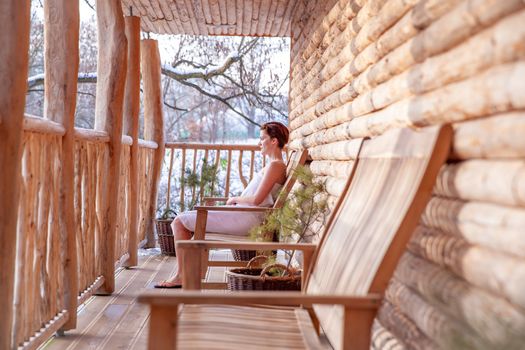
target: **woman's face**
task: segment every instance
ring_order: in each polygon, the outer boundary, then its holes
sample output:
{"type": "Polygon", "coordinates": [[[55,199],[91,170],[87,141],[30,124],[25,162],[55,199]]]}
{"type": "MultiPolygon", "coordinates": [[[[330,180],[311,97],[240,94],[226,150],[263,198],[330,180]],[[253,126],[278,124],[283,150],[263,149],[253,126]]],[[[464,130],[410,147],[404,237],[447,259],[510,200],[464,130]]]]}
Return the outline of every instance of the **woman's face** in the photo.
{"type": "Polygon", "coordinates": [[[264,155],[268,155],[272,149],[273,150],[276,147],[277,141],[276,139],[272,139],[265,130],[261,130],[260,135],[260,139],[258,144],[261,149],[261,154],[264,155]]]}

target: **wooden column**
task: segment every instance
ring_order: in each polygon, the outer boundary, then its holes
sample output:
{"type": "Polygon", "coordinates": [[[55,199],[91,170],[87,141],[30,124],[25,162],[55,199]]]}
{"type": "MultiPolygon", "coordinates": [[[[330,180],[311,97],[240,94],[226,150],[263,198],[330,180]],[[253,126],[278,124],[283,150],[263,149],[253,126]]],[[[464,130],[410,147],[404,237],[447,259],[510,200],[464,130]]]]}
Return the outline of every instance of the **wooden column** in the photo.
{"type": "Polygon", "coordinates": [[[141,41],[141,66],[143,82],[144,110],[144,139],[157,142],[158,146],[155,152],[152,178],[154,182],[152,187],[150,205],[147,212],[146,227],[147,247],[154,247],[155,245],[153,220],[155,215],[157,201],[158,187],[163,157],[164,157],[165,145],[162,96],[161,91],[161,64],[157,40],[147,39],[141,41]]]}
{"type": "Polygon", "coordinates": [[[75,329],[77,320],[78,270],[74,207],[74,195],[75,149],[74,126],[79,58],[79,5],[78,0],[46,0],[44,4],[45,26],[45,57],[44,61],[45,73],[45,102],[44,117],[62,124],[66,130],[62,143],[62,174],[60,194],[61,228],[62,246],[66,248],[64,266],[64,302],[69,314],[69,318],[62,330],[75,329]]]}
{"type": "Polygon", "coordinates": [[[0,241],[0,308],[2,315],[0,319],[0,349],[9,349],[13,347],[11,338],[13,323],[13,304],[16,250],[16,236],[20,178],[20,169],[22,126],[24,111],[27,75],[29,42],[29,24],[30,0],[2,0],[0,4],[0,41],[2,45],[0,52],[0,74],[2,81],[0,88],[0,219],[1,226],[0,241]]]}
{"type": "Polygon", "coordinates": [[[125,17],[125,30],[128,43],[128,60],[124,104],[124,134],[133,138],[133,143],[131,147],[130,166],[130,182],[129,209],[127,215],[129,215],[130,228],[128,246],[129,258],[124,264],[124,266],[136,266],[138,263],[137,251],[138,247],[138,226],[139,204],[138,191],[139,171],[138,166],[139,144],[138,146],[139,126],[140,94],[140,17],[125,17]]]}
{"type": "Polygon", "coordinates": [[[95,129],[108,132],[110,138],[109,147],[109,156],[101,169],[100,178],[102,182],[100,197],[100,206],[102,235],[98,241],[98,249],[100,253],[102,270],[101,272],[105,280],[103,285],[97,293],[102,294],[111,294],[114,290],[115,278],[114,274],[115,264],[115,247],[117,215],[117,206],[122,136],[123,113],[123,101],[126,77],[127,63],[127,40],[125,35],[124,20],[120,0],[97,0],[97,17],[99,52],[98,50],[98,60],[96,102],[95,129]]]}

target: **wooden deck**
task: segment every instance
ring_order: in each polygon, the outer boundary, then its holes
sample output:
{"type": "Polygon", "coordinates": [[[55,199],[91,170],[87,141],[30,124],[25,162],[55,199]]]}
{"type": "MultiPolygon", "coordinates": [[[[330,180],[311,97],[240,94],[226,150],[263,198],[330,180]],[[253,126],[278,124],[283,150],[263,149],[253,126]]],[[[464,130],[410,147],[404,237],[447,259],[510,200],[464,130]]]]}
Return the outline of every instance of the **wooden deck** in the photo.
{"type": "MultiPolygon", "coordinates": [[[[176,270],[176,258],[158,255],[141,255],[139,259],[139,265],[131,269],[122,269],[117,272],[115,293],[110,296],[94,296],[78,309],[78,326],[76,330],[66,332],[65,336],[53,338],[39,349],[51,350],[76,349],[74,350],[93,349],[146,349],[149,314],[149,306],[137,303],[136,299],[139,294],[146,289],[154,288],[153,285],[158,281],[168,278],[176,270]]],[[[214,282],[224,281],[224,268],[210,268],[207,279],[214,282]]],[[[214,251],[212,258],[217,259],[225,259],[230,255],[230,251],[214,251]]]]}

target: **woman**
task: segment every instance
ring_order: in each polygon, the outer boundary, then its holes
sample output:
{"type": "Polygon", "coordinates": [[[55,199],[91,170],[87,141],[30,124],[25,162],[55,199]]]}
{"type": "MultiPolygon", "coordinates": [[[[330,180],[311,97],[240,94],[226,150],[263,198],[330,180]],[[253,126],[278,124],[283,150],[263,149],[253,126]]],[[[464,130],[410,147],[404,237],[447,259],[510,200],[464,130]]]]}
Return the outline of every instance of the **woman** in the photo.
{"type": "MultiPolygon", "coordinates": [[[[283,160],[282,149],[288,141],[289,132],[285,125],[278,122],[268,122],[261,126],[259,146],[263,156],[268,156],[269,160],[268,164],[258,173],[253,178],[240,196],[229,198],[226,205],[257,206],[271,207],[279,190],[286,180],[286,165],[283,160]]],[[[232,212],[208,211],[206,231],[210,232],[221,233],[241,236],[246,235],[251,228],[261,223],[265,214],[245,212],[241,213],[232,212]]],[[[175,241],[191,239],[196,224],[196,211],[187,211],[176,217],[172,224],[175,241]]],[[[177,273],[170,278],[154,286],[157,288],[181,288],[182,274],[180,253],[176,252],[178,267],[177,273]]]]}

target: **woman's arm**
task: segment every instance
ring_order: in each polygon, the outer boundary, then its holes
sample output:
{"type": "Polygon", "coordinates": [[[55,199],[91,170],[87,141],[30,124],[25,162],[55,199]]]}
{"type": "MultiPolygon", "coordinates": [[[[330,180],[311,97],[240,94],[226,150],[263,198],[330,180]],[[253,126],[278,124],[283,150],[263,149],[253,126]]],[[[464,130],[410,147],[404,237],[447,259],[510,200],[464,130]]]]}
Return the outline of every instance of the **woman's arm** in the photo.
{"type": "Polygon", "coordinates": [[[274,161],[269,164],[267,169],[256,192],[253,196],[237,197],[233,197],[228,200],[227,204],[232,205],[232,204],[249,205],[260,205],[264,200],[270,193],[275,183],[284,183],[286,176],[286,165],[282,162],[278,161],[274,161]]]}

